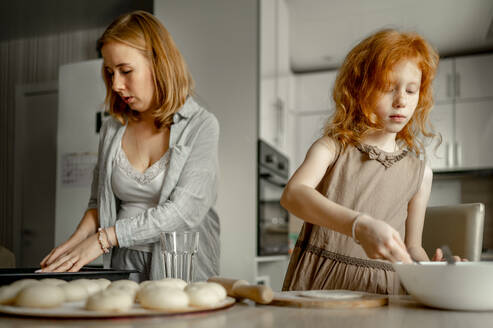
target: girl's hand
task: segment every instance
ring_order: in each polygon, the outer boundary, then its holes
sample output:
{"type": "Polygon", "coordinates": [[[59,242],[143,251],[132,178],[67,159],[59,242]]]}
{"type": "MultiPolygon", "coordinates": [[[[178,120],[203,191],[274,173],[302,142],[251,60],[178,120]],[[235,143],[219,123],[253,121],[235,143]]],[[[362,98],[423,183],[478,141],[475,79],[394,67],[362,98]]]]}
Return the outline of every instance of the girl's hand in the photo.
{"type": "Polygon", "coordinates": [[[49,265],[41,269],[39,272],[77,272],[85,265],[91,262],[103,253],[99,243],[97,234],[93,234],[73,248],[60,256],[53,262],[49,265]]]}
{"type": "MultiPolygon", "coordinates": [[[[439,248],[437,248],[434,255],[432,259],[432,261],[445,261],[444,254],[443,256],[443,251],[439,248]]],[[[458,262],[468,262],[468,259],[464,258],[461,259],[459,256],[454,256],[455,261],[458,262]]]]}
{"type": "Polygon", "coordinates": [[[405,263],[412,263],[411,257],[407,251],[406,247],[399,234],[395,229],[385,222],[378,220],[366,215],[362,215],[356,223],[355,232],[355,236],[359,241],[367,256],[372,259],[383,259],[393,262],[397,262],[401,261],[405,263]]]}

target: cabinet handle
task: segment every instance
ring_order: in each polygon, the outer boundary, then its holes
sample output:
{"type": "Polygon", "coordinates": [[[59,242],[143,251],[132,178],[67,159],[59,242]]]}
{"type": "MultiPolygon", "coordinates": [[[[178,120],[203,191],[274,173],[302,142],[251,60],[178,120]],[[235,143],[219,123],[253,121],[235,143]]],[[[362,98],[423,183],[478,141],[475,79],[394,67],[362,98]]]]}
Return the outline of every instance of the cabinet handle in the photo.
{"type": "Polygon", "coordinates": [[[447,81],[446,90],[447,98],[451,98],[452,96],[452,87],[453,85],[452,74],[448,73],[447,76],[447,81]]]}
{"type": "Polygon", "coordinates": [[[452,167],[454,162],[453,149],[452,144],[448,142],[445,143],[446,155],[446,167],[452,167]]]}
{"type": "Polygon", "coordinates": [[[463,163],[462,162],[462,148],[460,143],[459,142],[455,142],[454,144],[455,152],[455,163],[457,167],[462,167],[463,163]]]}
{"type": "Polygon", "coordinates": [[[460,88],[460,74],[458,73],[456,73],[455,80],[455,95],[458,99],[460,96],[461,91],[460,88]]]}
{"type": "Polygon", "coordinates": [[[275,106],[277,119],[276,138],[276,142],[278,147],[282,147],[284,131],[284,127],[283,116],[284,105],[283,101],[279,98],[276,99],[275,106]]]}

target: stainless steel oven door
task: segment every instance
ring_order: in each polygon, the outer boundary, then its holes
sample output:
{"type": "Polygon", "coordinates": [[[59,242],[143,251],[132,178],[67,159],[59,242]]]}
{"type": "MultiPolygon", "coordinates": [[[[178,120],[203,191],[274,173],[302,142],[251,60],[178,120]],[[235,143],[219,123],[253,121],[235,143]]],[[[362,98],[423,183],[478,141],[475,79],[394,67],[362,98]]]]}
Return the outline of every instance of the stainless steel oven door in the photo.
{"type": "Polygon", "coordinates": [[[271,173],[265,171],[260,173],[259,184],[259,199],[258,246],[258,256],[275,255],[281,255],[288,254],[289,248],[289,213],[280,205],[280,199],[285,186],[285,179],[278,177],[271,173]]]}

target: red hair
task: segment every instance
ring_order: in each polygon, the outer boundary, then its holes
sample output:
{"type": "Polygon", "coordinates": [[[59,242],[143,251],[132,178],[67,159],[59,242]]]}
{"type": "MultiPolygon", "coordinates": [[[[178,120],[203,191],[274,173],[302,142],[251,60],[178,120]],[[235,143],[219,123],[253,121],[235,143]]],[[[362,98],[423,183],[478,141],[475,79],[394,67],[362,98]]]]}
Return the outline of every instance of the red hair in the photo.
{"type": "Polygon", "coordinates": [[[340,69],[334,86],[333,97],[336,107],[335,112],[325,128],[325,134],[339,141],[343,147],[358,143],[365,134],[371,131],[380,130],[376,117],[373,111],[379,92],[387,87],[390,82],[390,74],[394,66],[402,60],[412,60],[422,72],[419,94],[419,100],[413,116],[406,126],[398,133],[396,138],[398,142],[403,143],[412,151],[419,155],[424,149],[423,142],[417,137],[421,134],[426,137],[432,137],[436,135],[428,129],[428,116],[433,104],[432,83],[439,60],[438,54],[426,40],[416,33],[404,33],[389,29],[384,29],[374,34],[362,41],[349,52],[340,69]]]}

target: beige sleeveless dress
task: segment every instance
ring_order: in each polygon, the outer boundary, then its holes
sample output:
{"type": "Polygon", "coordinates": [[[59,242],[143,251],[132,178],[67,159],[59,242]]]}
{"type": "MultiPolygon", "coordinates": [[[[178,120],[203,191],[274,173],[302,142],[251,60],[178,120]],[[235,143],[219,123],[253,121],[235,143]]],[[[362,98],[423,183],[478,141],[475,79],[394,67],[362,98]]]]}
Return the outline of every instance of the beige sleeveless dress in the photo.
{"type": "MultiPolygon", "coordinates": [[[[404,149],[390,154],[370,145],[359,144],[355,146],[350,145],[338,153],[336,160],[328,170],[317,189],[332,201],[386,222],[398,231],[404,241],[408,204],[421,185],[425,164],[412,153],[404,149]]],[[[396,274],[389,262],[369,259],[361,246],[348,236],[320,226],[304,223],[292,254],[282,290],[343,289],[383,294],[397,294],[404,293],[396,274]]]]}

